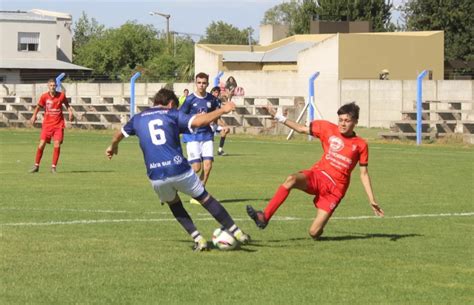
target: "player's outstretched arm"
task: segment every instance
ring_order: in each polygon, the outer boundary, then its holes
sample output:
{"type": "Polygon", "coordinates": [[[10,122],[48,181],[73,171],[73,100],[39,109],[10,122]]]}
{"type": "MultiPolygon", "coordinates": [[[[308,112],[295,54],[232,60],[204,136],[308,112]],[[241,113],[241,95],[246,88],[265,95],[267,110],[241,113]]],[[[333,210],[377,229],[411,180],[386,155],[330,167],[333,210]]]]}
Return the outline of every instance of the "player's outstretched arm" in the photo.
{"type": "Polygon", "coordinates": [[[220,108],[208,113],[197,115],[196,115],[191,124],[192,127],[200,127],[209,125],[212,122],[216,120],[222,115],[230,112],[234,110],[235,110],[235,104],[232,102],[228,102],[220,108]]]}
{"type": "Polygon", "coordinates": [[[306,126],[293,121],[288,119],[284,115],[280,114],[279,115],[275,109],[274,109],[272,105],[268,104],[266,108],[273,119],[296,131],[296,132],[306,134],[310,134],[310,128],[306,126]]]}
{"type": "Polygon", "coordinates": [[[110,159],[112,159],[113,155],[117,155],[118,153],[118,147],[119,143],[124,137],[124,136],[120,130],[114,134],[111,145],[106,149],[106,156],[110,159]]]}
{"type": "Polygon", "coordinates": [[[384,216],[384,212],[380,206],[378,204],[375,199],[372,188],[370,176],[368,172],[368,168],[365,166],[361,166],[360,169],[360,175],[361,181],[364,187],[364,188],[369,200],[369,203],[375,215],[382,217],[384,216]]]}

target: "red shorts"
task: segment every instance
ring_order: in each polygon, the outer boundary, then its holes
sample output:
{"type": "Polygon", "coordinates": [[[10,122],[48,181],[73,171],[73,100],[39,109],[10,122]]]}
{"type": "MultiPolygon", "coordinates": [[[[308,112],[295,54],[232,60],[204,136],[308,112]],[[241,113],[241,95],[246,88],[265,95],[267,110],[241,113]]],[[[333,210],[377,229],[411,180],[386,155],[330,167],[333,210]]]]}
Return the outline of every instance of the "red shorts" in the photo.
{"type": "Polygon", "coordinates": [[[313,202],[315,207],[323,210],[331,214],[333,213],[344,196],[344,194],[336,187],[336,183],[325,173],[319,170],[304,170],[300,172],[306,176],[307,189],[304,191],[309,194],[315,195],[313,202]]]}
{"type": "Polygon", "coordinates": [[[53,127],[51,128],[43,128],[41,132],[40,139],[45,141],[47,143],[51,143],[51,137],[54,141],[58,141],[61,143],[63,142],[64,134],[64,128],[53,127]]]}

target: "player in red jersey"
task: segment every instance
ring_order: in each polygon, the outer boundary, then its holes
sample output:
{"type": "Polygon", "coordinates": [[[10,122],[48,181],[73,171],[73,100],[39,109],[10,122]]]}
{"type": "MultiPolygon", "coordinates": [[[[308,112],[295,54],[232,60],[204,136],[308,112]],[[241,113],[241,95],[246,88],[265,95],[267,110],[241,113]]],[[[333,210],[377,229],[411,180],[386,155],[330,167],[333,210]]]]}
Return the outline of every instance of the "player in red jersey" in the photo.
{"type": "Polygon", "coordinates": [[[60,154],[60,147],[63,141],[65,124],[63,114],[62,106],[64,105],[67,109],[69,113],[69,120],[73,121],[73,113],[64,92],[56,92],[56,83],[54,79],[48,79],[48,91],[41,95],[30,121],[31,124],[34,125],[38,113],[41,108],[44,108],[44,113],[42,125],[42,129],[40,137],[40,141],[37,149],[34,167],[30,171],[30,173],[34,173],[38,172],[40,163],[46,143],[50,143],[52,138],[54,146],[51,172],[56,174],[56,168],[60,154]]]}
{"type": "Polygon", "coordinates": [[[358,162],[360,167],[360,177],[372,209],[377,216],[384,216],[384,212],[375,200],[368,171],[368,144],[354,132],[359,116],[359,107],[354,103],[350,103],[338,108],[338,125],[333,124],[327,121],[319,120],[312,121],[309,127],[290,120],[275,111],[271,106],[266,107],[274,119],[298,132],[311,135],[320,139],[323,147],[324,153],[321,159],[310,169],[291,174],[278,189],[274,196],[263,211],[257,211],[251,206],[247,206],[247,212],[259,228],[264,229],[277,209],[286,199],[292,189],[298,189],[315,196],[313,201],[317,210],[317,214],[309,230],[310,236],[316,240],[322,235],[325,226],[345,194],[350,182],[350,174],[358,162]]]}

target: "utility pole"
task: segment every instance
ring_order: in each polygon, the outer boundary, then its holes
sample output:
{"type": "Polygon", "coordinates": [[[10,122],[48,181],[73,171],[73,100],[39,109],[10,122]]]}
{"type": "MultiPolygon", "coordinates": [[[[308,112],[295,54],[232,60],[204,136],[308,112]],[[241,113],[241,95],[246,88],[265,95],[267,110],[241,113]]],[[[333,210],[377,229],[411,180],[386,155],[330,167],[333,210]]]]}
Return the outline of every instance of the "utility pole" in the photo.
{"type": "Polygon", "coordinates": [[[170,32],[169,21],[171,16],[170,14],[166,14],[155,11],[151,12],[148,13],[152,16],[154,16],[156,15],[166,18],[167,26],[167,43],[169,51],[170,51],[171,48],[170,47],[171,42],[170,39],[170,32]]]}

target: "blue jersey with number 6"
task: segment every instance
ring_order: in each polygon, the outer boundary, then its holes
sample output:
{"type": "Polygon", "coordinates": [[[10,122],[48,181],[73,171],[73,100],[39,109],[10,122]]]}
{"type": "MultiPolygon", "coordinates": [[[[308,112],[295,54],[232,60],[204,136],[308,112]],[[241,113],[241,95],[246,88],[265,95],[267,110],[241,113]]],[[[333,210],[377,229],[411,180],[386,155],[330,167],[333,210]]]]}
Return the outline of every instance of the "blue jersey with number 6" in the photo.
{"type": "Polygon", "coordinates": [[[133,116],[122,128],[122,134],[126,137],[133,135],[138,136],[141,149],[143,154],[148,177],[152,180],[161,180],[181,174],[189,170],[190,167],[182,152],[179,135],[181,133],[188,133],[193,132],[191,125],[194,115],[187,115],[175,109],[169,109],[154,107],[133,116]]]}

